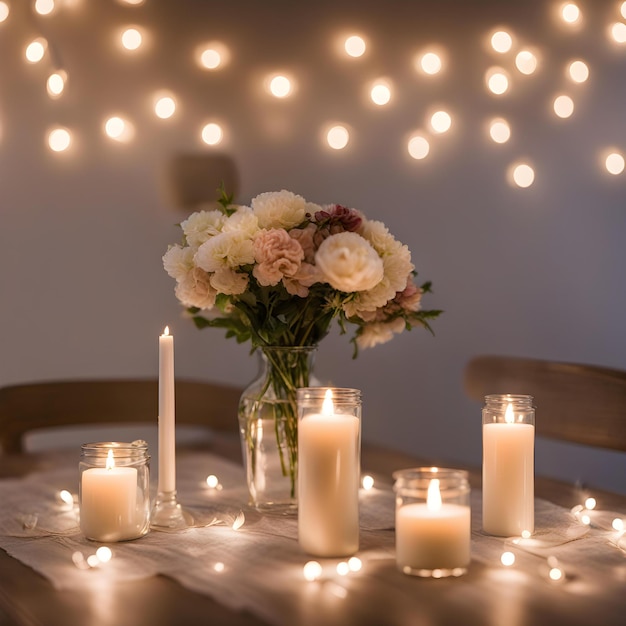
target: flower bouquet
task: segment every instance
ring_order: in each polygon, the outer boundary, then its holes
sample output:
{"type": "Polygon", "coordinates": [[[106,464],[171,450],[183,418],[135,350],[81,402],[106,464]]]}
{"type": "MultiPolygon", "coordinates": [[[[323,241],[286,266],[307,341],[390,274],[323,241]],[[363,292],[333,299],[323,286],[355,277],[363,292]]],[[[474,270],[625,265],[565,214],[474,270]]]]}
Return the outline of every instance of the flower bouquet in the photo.
{"type": "Polygon", "coordinates": [[[297,427],[296,388],[310,385],[311,352],[327,334],[334,318],[343,332],[353,325],[354,357],[360,348],[367,348],[388,341],[396,334],[419,325],[430,330],[429,321],[437,317],[441,311],[421,309],[422,295],[430,291],[430,283],[415,284],[416,274],[409,249],[393,237],[382,222],[367,219],[358,210],[335,204],[319,206],[287,190],[256,195],[249,206],[237,206],[222,188],[218,209],[196,211],[181,223],[183,242],[169,247],[163,258],[165,270],[176,282],[175,293],[198,327],[221,327],[239,342],[250,342],[252,349],[260,351],[267,367],[264,377],[243,394],[239,415],[245,461],[252,501],[259,506],[279,501],[267,473],[270,462],[263,447],[271,431],[279,475],[284,478],[286,494],[282,501],[295,502],[297,459],[297,427]]]}

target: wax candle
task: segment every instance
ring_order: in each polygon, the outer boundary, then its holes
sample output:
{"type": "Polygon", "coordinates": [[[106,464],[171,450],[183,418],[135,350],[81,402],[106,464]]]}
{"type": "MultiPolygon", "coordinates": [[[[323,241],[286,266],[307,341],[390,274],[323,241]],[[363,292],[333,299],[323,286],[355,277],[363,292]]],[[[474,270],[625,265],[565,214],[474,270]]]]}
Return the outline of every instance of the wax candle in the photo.
{"type": "Polygon", "coordinates": [[[351,555],[359,549],[359,517],[358,500],[360,465],[360,394],[357,390],[323,389],[325,397],[321,413],[309,412],[316,409],[315,399],[319,399],[320,388],[298,390],[299,421],[298,432],[299,465],[298,470],[298,534],[300,546],[308,553],[316,556],[337,557],[351,555]],[[333,396],[338,403],[337,412],[333,403],[333,396]]]}
{"type": "Polygon", "coordinates": [[[166,326],[163,333],[159,338],[159,379],[158,416],[158,447],[159,451],[158,474],[158,493],[168,493],[176,491],[175,448],[175,407],[174,348],[173,337],[169,332],[169,327],[166,326]]]}
{"type": "Polygon", "coordinates": [[[414,470],[405,470],[395,473],[396,509],[396,560],[398,568],[406,574],[425,576],[439,576],[459,575],[465,572],[470,562],[471,513],[469,503],[469,491],[466,472],[433,468],[423,468],[414,470]],[[424,485],[428,484],[424,501],[424,485]],[[444,502],[440,485],[444,487],[444,502]]]}
{"type": "Polygon", "coordinates": [[[116,467],[112,450],[109,450],[105,467],[94,467],[84,470],[81,474],[80,513],[80,526],[83,533],[89,539],[100,541],[118,541],[137,537],[143,521],[138,515],[137,486],[137,469],[133,467],[116,467]]]}
{"type": "Polygon", "coordinates": [[[487,396],[483,418],[483,529],[486,533],[498,536],[519,536],[525,531],[532,533],[534,529],[534,409],[531,396],[508,396],[487,396]]]}

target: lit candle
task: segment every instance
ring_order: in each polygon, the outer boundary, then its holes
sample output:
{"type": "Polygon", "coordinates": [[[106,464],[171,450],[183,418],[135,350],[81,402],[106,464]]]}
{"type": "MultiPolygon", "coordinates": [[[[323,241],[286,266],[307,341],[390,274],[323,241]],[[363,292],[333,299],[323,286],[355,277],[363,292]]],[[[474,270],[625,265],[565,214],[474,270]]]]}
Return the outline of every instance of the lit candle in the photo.
{"type": "Polygon", "coordinates": [[[343,400],[346,392],[353,393],[349,403],[351,410],[345,413],[335,412],[332,390],[326,389],[321,413],[304,413],[299,421],[298,432],[299,465],[298,472],[298,529],[300,546],[307,553],[318,556],[335,557],[351,555],[359,549],[359,518],[358,501],[360,466],[360,403],[355,390],[335,390],[343,400]]]}
{"type": "MultiPolygon", "coordinates": [[[[409,496],[405,505],[402,500],[403,494],[402,490],[397,490],[400,503],[396,509],[396,559],[398,567],[405,573],[432,576],[438,571],[442,575],[463,573],[469,564],[470,556],[471,513],[469,505],[465,504],[442,502],[439,479],[429,480],[426,502],[415,502],[409,496]]],[[[408,495],[413,491],[409,487],[408,495]]]]}
{"type": "Polygon", "coordinates": [[[525,396],[508,397],[503,395],[496,401],[501,403],[503,397],[506,404],[503,421],[499,421],[498,411],[491,407],[488,400],[483,413],[488,419],[483,418],[483,529],[486,533],[498,536],[519,536],[526,532],[532,533],[534,529],[534,410],[525,396]]]}
{"type": "Polygon", "coordinates": [[[89,539],[100,541],[117,541],[135,538],[138,532],[138,524],[137,507],[137,469],[130,467],[115,467],[113,451],[109,450],[105,467],[90,468],[83,471],[81,477],[81,491],[80,524],[83,534],[89,539]]]}
{"type": "Polygon", "coordinates": [[[173,337],[169,332],[169,327],[166,326],[163,333],[159,338],[159,381],[158,420],[158,447],[159,451],[158,476],[158,493],[168,493],[176,491],[175,448],[175,401],[174,378],[174,348],[173,337]]]}

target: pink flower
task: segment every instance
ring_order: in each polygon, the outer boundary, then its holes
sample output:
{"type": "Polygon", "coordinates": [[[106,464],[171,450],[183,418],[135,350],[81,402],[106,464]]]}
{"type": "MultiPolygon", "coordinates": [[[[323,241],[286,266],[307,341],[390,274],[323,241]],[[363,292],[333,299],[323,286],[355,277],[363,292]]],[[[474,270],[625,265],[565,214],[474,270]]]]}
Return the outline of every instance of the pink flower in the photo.
{"type": "Polygon", "coordinates": [[[254,239],[254,253],[256,264],[253,270],[253,274],[261,286],[275,286],[285,277],[293,277],[299,269],[304,258],[304,252],[299,242],[291,237],[285,229],[270,229],[261,231],[254,239]]]}
{"type": "Polygon", "coordinates": [[[319,244],[316,245],[315,239],[316,231],[316,226],[310,222],[304,229],[296,228],[289,231],[289,235],[300,243],[304,253],[304,259],[307,263],[314,264],[315,252],[319,244]]]}
{"type": "Polygon", "coordinates": [[[405,288],[402,292],[398,292],[394,300],[403,310],[417,312],[421,307],[422,289],[418,287],[411,279],[409,279],[405,288]]]}

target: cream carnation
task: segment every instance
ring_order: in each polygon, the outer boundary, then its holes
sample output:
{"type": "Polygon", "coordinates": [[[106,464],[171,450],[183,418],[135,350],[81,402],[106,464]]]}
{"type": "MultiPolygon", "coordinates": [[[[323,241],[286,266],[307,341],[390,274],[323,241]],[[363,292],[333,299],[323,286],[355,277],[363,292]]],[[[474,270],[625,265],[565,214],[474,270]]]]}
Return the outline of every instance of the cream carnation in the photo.
{"type": "Polygon", "coordinates": [[[353,232],[343,232],[328,237],[320,244],[315,258],[316,264],[320,270],[325,281],[337,290],[347,293],[364,291],[374,288],[382,279],[384,275],[383,263],[376,251],[363,237],[353,232]]]}
{"type": "Polygon", "coordinates": [[[179,281],[183,279],[194,267],[193,260],[194,254],[194,250],[188,247],[182,247],[177,244],[170,247],[162,258],[164,268],[169,276],[179,281]]]}
{"type": "Polygon", "coordinates": [[[257,217],[249,207],[239,207],[238,210],[225,220],[223,225],[222,232],[236,232],[242,237],[252,239],[259,229],[259,223],[257,217]]]}
{"type": "Polygon", "coordinates": [[[365,325],[356,339],[359,348],[370,348],[389,341],[393,338],[394,334],[399,334],[405,329],[406,323],[402,318],[398,318],[386,323],[373,323],[365,325]]]}
{"type": "Polygon", "coordinates": [[[244,238],[237,232],[224,232],[210,239],[201,245],[194,256],[194,260],[197,266],[208,272],[214,272],[224,267],[231,268],[236,268],[242,265],[250,264],[254,262],[254,250],[252,240],[244,238]]]}
{"type": "Polygon", "coordinates": [[[192,214],[180,224],[187,242],[190,246],[196,249],[203,243],[220,232],[223,224],[226,218],[222,212],[218,210],[205,211],[203,210],[192,214]]]}
{"type": "Polygon", "coordinates": [[[283,228],[288,230],[300,224],[305,220],[307,203],[304,198],[286,190],[278,192],[268,192],[260,194],[252,200],[251,206],[258,219],[259,227],[264,229],[283,228]]]}
{"type": "Polygon", "coordinates": [[[301,263],[304,257],[304,253],[298,241],[290,237],[286,231],[281,229],[270,229],[272,230],[261,231],[254,240],[254,252],[256,264],[253,270],[253,275],[262,286],[276,285],[285,277],[292,277],[300,268],[301,263]]]}

